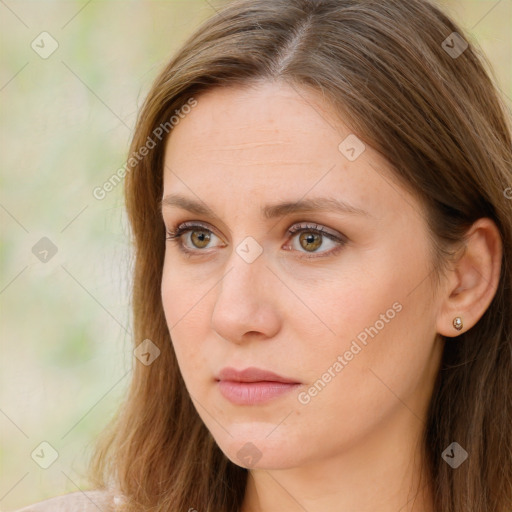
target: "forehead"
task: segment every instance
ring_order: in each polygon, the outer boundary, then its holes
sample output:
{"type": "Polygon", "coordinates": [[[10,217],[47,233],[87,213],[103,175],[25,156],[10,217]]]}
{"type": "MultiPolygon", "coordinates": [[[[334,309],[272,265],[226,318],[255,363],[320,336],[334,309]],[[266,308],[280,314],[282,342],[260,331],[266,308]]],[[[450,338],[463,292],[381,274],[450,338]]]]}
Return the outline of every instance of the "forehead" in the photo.
{"type": "Polygon", "coordinates": [[[333,115],[331,106],[316,95],[282,83],[263,83],[249,87],[234,87],[213,89],[197,98],[197,105],[173,129],[166,145],[164,176],[164,195],[176,192],[214,200],[213,190],[224,200],[228,194],[230,201],[252,200],[255,204],[262,197],[295,200],[306,196],[339,194],[343,200],[350,198],[358,207],[373,201],[376,211],[382,202],[379,198],[386,183],[381,174],[390,172],[387,162],[368,146],[356,160],[350,161],[339,147],[349,137],[354,137],[349,128],[333,115]]]}
{"type": "Polygon", "coordinates": [[[300,95],[292,88],[284,84],[263,83],[257,86],[243,87],[217,88],[199,97],[197,106],[172,131],[167,144],[167,162],[179,165],[193,160],[197,162],[214,159],[214,163],[235,164],[245,166],[257,166],[262,163],[290,167],[311,165],[318,161],[319,153],[323,153],[322,162],[332,160],[333,155],[337,157],[337,136],[333,137],[332,121],[326,122],[327,112],[319,112],[319,106],[314,104],[316,98],[300,95]]]}

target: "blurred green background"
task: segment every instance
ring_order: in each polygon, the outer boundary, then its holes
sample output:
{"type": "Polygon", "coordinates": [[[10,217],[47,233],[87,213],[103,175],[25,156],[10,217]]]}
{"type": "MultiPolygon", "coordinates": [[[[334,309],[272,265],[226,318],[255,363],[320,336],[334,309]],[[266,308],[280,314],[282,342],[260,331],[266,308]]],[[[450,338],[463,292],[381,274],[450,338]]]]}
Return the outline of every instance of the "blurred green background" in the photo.
{"type": "MultiPolygon", "coordinates": [[[[223,2],[211,0],[162,0],[30,1],[0,0],[0,107],[1,179],[0,206],[1,237],[0,258],[0,386],[0,511],[10,510],[56,495],[88,488],[84,473],[94,440],[114,412],[129,382],[132,360],[130,301],[131,266],[127,227],[120,184],[101,201],[93,197],[92,190],[105,182],[125,161],[136,113],[154,77],[185,38],[223,2]],[[39,465],[51,462],[52,449],[41,442],[49,443],[59,456],[46,470],[39,465]]],[[[439,2],[484,50],[494,69],[496,81],[508,106],[512,108],[512,0],[448,0],[439,2]]]]}

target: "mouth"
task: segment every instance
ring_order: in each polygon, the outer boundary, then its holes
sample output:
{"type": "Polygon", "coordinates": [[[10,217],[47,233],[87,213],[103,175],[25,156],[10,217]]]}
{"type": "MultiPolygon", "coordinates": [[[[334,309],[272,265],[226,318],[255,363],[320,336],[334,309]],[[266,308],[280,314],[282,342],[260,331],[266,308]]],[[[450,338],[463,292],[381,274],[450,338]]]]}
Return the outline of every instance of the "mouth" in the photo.
{"type": "Polygon", "coordinates": [[[301,385],[301,383],[293,379],[288,378],[269,371],[253,367],[250,367],[240,371],[233,368],[227,367],[222,370],[215,379],[219,388],[220,393],[228,400],[237,405],[254,405],[264,403],[270,400],[280,397],[301,385]]]}

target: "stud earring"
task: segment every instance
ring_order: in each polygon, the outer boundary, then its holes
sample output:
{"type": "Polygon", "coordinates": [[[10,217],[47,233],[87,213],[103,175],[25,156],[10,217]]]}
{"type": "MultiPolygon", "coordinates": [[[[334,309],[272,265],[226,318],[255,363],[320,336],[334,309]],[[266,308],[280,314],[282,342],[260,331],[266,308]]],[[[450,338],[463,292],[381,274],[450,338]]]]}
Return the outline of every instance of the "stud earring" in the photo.
{"type": "Polygon", "coordinates": [[[461,317],[455,317],[453,321],[453,327],[457,330],[461,331],[463,327],[463,323],[461,317]]]}

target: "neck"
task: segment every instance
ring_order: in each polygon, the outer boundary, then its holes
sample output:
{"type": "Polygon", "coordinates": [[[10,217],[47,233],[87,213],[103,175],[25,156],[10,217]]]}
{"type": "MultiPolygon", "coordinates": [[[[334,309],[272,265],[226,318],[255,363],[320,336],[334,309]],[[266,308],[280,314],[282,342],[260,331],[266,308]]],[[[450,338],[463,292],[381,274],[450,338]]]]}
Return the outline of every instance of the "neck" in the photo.
{"type": "Polygon", "coordinates": [[[328,458],[309,460],[299,467],[283,469],[255,469],[250,471],[241,512],[375,512],[434,512],[431,489],[423,455],[421,435],[423,424],[406,409],[402,415],[400,429],[395,421],[387,426],[381,424],[379,430],[346,448],[333,449],[332,455],[328,458]]]}

